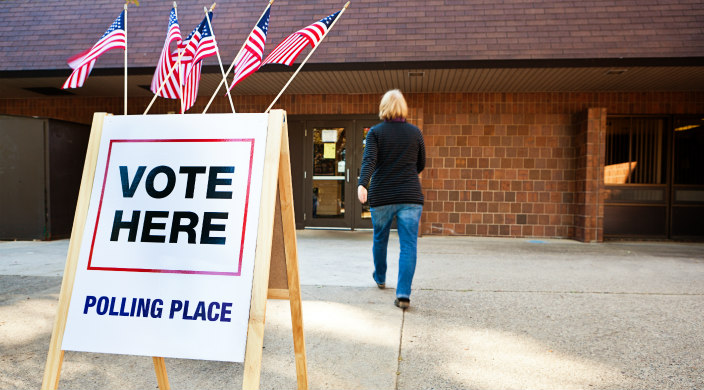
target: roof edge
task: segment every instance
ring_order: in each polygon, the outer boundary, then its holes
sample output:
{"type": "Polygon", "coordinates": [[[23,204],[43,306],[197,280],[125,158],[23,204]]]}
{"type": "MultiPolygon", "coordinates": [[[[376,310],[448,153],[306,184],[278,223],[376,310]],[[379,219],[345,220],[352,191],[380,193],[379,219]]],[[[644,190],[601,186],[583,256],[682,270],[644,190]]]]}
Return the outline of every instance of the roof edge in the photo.
{"type": "MultiPolygon", "coordinates": [[[[625,67],[661,67],[704,66],[704,57],[684,57],[676,58],[654,57],[645,57],[641,58],[595,58],[573,59],[527,59],[428,61],[409,62],[403,61],[328,63],[309,63],[301,70],[306,72],[321,71],[374,70],[435,69],[480,69],[495,68],[499,69],[524,68],[554,68],[625,67]]],[[[38,70],[0,71],[0,78],[29,78],[68,77],[70,69],[43,69],[38,70]]],[[[123,74],[124,68],[94,68],[92,72],[93,76],[115,76],[123,74]]],[[[290,67],[277,64],[272,64],[262,68],[259,72],[293,72],[299,64],[290,67]]],[[[136,67],[128,69],[130,75],[148,75],[154,73],[153,67],[136,67]]],[[[217,73],[221,70],[218,65],[209,65],[203,67],[205,73],[217,73]]]]}

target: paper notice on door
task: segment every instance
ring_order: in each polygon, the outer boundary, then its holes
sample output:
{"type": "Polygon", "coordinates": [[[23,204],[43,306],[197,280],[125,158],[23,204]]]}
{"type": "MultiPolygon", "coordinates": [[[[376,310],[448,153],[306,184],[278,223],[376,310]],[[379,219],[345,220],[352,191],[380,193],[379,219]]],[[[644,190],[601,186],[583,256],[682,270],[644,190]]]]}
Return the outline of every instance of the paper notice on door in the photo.
{"type": "Polygon", "coordinates": [[[323,142],[326,143],[331,142],[336,143],[338,138],[338,131],[334,129],[332,130],[322,130],[322,132],[321,137],[323,142]]]}
{"type": "Polygon", "coordinates": [[[323,158],[326,159],[334,159],[336,154],[336,144],[332,143],[324,143],[324,153],[323,158]]]}

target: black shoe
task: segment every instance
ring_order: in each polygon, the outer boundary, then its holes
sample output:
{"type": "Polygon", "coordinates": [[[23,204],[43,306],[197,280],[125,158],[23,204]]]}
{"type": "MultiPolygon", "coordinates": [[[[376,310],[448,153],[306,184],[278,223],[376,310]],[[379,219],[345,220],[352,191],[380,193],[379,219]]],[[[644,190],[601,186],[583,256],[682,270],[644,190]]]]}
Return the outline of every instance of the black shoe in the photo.
{"type": "Polygon", "coordinates": [[[395,306],[405,310],[406,309],[410,306],[410,299],[406,298],[397,298],[394,302],[394,304],[395,306]]]}
{"type": "Polygon", "coordinates": [[[384,289],[385,287],[385,283],[380,283],[376,282],[376,280],[374,276],[374,272],[372,275],[373,279],[377,285],[378,288],[380,289],[384,289]]]}

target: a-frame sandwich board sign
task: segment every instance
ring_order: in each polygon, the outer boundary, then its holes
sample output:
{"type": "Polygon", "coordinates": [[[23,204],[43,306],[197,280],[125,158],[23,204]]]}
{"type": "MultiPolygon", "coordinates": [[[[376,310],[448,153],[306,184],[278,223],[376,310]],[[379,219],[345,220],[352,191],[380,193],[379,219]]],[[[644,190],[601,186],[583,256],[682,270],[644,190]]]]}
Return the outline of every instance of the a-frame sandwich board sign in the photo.
{"type": "Polygon", "coordinates": [[[244,362],[243,389],[259,388],[265,314],[267,297],[290,299],[298,389],[307,389],[307,371],[302,319],[286,116],[283,110],[274,110],[267,114],[236,114],[117,116],[96,112],[93,121],[59,301],[41,388],[57,389],[65,350],[152,356],[159,388],[169,389],[164,357],[244,362]]]}

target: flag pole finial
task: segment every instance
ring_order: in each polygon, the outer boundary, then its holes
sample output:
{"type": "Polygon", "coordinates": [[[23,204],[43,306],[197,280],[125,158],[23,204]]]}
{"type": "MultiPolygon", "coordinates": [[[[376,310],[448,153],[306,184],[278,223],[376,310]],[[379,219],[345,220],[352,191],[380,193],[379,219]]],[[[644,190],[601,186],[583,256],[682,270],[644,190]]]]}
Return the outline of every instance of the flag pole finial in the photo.
{"type": "Polygon", "coordinates": [[[343,8],[346,9],[347,9],[350,4],[351,1],[347,1],[347,2],[343,8]]]}
{"type": "Polygon", "coordinates": [[[216,5],[215,1],[211,6],[209,10],[209,12],[212,12],[216,5]]]}
{"type": "Polygon", "coordinates": [[[173,3],[173,8],[177,8],[177,4],[175,0],[173,3]]]}

